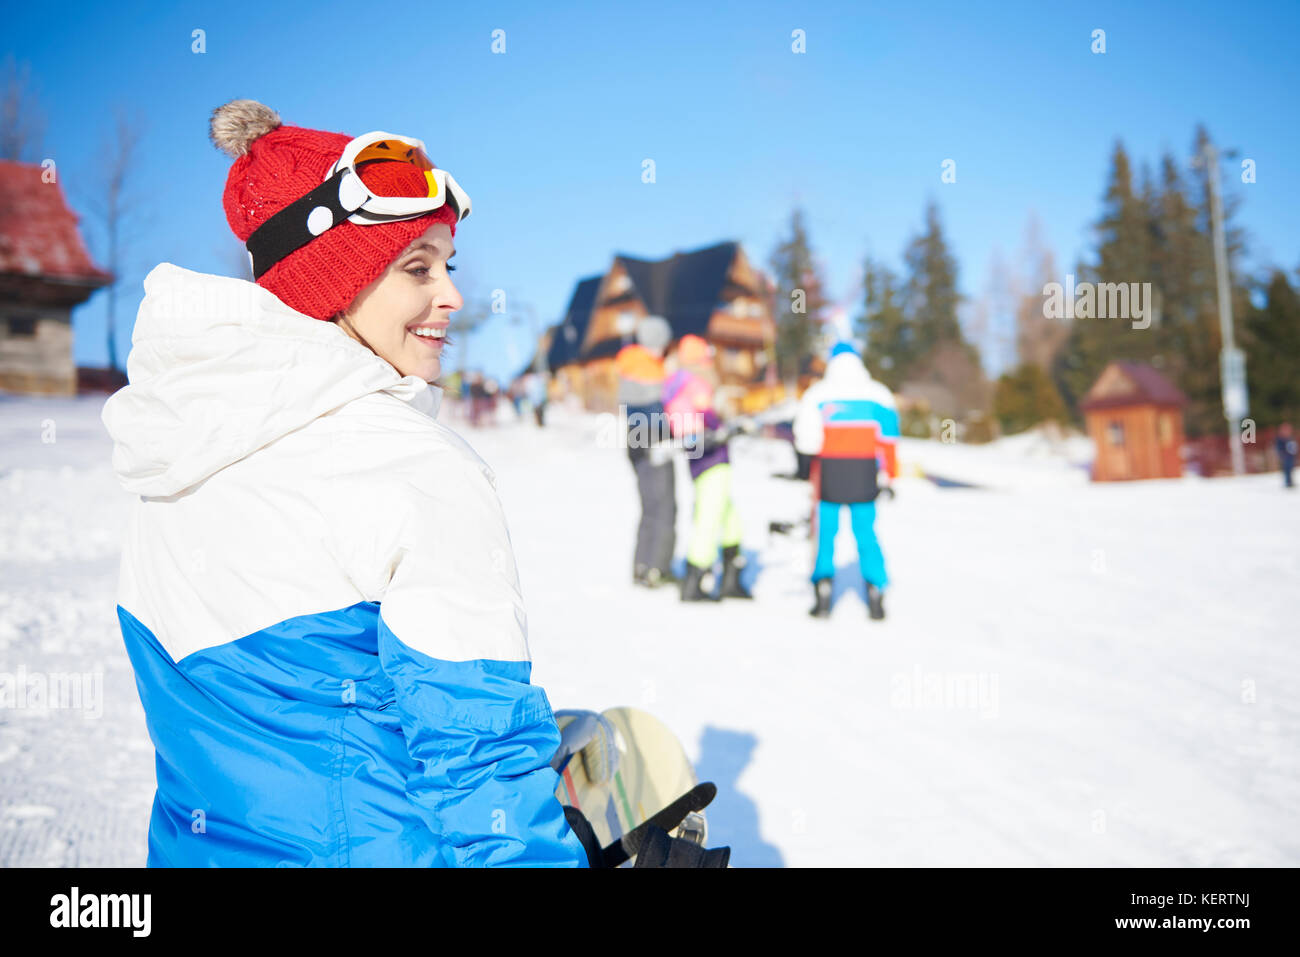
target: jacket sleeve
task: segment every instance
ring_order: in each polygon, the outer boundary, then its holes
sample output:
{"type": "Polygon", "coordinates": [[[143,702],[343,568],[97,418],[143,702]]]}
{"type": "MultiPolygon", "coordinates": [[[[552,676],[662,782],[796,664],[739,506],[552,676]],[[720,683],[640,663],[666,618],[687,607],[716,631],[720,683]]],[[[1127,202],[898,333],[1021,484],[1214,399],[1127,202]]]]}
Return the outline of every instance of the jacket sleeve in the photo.
{"type": "Polygon", "coordinates": [[[878,457],[881,461],[884,471],[892,478],[898,477],[897,446],[900,435],[899,417],[891,396],[888,404],[882,404],[876,417],[879,427],[880,449],[878,457]]]}
{"type": "Polygon", "coordinates": [[[378,651],[381,666],[395,686],[397,711],[414,768],[407,779],[407,792],[443,843],[447,866],[587,866],[584,850],[566,822],[555,793],[558,777],[548,764],[561,740],[545,691],[531,684],[524,609],[510,541],[490,470],[470,453],[449,450],[421,459],[420,468],[392,470],[373,531],[380,600],[378,651]]]}
{"type": "Polygon", "coordinates": [[[820,391],[815,383],[807,389],[799,403],[792,427],[795,448],[798,452],[808,455],[818,455],[821,451],[824,437],[820,406],[820,391]]]}

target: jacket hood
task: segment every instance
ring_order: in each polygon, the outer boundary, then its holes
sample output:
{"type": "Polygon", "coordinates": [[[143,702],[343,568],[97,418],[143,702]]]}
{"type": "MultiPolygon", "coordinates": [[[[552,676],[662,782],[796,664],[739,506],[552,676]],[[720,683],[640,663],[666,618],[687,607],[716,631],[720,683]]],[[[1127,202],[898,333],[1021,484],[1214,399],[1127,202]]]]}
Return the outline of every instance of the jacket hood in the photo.
{"type": "Polygon", "coordinates": [[[873,380],[869,371],[859,355],[851,352],[844,352],[829,358],[822,381],[832,382],[837,386],[844,384],[862,384],[873,380]]]}
{"type": "Polygon", "coordinates": [[[100,416],[114,442],[113,467],[124,489],[144,496],[163,497],[176,494],[317,418],[371,392],[387,392],[407,401],[431,417],[436,416],[443,391],[415,376],[405,376],[335,325],[296,312],[262,287],[250,281],[193,272],[165,262],[152,270],[144,281],[145,295],[135,323],[127,364],[128,384],[108,398],[100,416]]]}

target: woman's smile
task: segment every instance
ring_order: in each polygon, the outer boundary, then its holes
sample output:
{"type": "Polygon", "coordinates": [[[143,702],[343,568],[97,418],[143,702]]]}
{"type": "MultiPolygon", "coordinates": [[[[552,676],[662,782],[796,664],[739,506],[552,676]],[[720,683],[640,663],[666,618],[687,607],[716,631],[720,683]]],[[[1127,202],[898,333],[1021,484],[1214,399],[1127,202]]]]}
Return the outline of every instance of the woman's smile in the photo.
{"type": "Polygon", "coordinates": [[[408,332],[424,346],[440,353],[444,345],[449,323],[435,325],[430,324],[408,327],[408,332]]]}

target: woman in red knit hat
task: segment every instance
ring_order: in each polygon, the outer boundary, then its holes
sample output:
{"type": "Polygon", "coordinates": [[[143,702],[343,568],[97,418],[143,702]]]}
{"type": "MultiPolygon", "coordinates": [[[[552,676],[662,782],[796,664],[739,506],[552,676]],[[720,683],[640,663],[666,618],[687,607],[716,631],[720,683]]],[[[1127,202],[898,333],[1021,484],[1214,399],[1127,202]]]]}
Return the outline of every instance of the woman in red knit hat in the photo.
{"type": "Polygon", "coordinates": [[[157,787],[148,836],[149,866],[588,865],[555,795],[558,730],[546,694],[532,683],[524,604],[492,471],[461,438],[437,422],[441,358],[450,317],[463,303],[450,275],[456,228],[471,207],[455,178],[430,163],[420,140],[381,132],[356,137],[284,125],[272,109],[239,99],[213,112],[211,139],[234,158],[223,197],[227,220],[249,251],[255,282],[196,273],[164,262],[148,275],[128,361],[129,384],[109,399],[103,413],[120,482],[137,497],[122,559],[118,615],[156,753],[157,787]]]}

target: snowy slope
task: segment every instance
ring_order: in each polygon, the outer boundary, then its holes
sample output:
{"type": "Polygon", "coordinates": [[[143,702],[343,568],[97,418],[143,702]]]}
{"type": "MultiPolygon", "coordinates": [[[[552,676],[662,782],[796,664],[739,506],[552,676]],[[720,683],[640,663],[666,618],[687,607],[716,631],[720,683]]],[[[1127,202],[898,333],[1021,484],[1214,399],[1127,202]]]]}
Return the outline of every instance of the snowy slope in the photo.
{"type": "MultiPolygon", "coordinates": [[[[633,474],[621,450],[601,447],[596,418],[557,410],[547,430],[519,424],[475,431],[453,421],[496,472],[528,605],[534,675],[557,708],[635,705],[654,711],[679,734],[703,777],[720,785],[710,817],[711,843],[730,843],[736,865],[1294,865],[1300,862],[1300,673],[1295,610],[1300,576],[1300,494],[1287,497],[1275,476],[1094,486],[1077,466],[1000,443],[988,449],[905,442],[903,462],[988,487],[944,490],[921,478],[900,479],[897,498],[880,506],[879,528],[893,579],[884,623],[868,622],[847,532],[839,542],[838,602],[829,623],[808,619],[810,548],[806,539],[766,534],[769,519],[795,520],[808,512],[807,486],[771,475],[794,470],[789,445],[752,437],[732,443],[756,602],[683,607],[669,590],[648,593],[629,584],[637,505],[633,474]]],[[[0,864],[141,864],[152,791],[151,751],[113,611],[117,546],[130,498],[114,484],[98,419],[102,399],[52,400],[0,398],[0,671],[101,671],[102,717],[0,710],[0,864]],[[41,442],[42,421],[57,424],[57,442],[41,442]]],[[[679,556],[688,532],[690,488],[679,462],[679,556]]]]}

